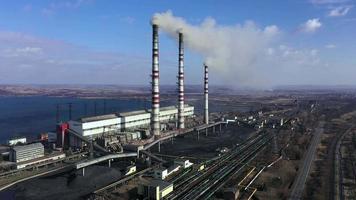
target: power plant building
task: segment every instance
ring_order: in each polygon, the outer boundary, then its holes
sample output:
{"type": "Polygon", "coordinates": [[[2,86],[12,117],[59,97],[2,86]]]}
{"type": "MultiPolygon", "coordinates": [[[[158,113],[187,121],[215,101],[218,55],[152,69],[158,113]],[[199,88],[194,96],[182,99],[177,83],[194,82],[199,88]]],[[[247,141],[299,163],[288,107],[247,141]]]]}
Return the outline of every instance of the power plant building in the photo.
{"type": "Polygon", "coordinates": [[[122,120],[121,126],[121,130],[127,130],[135,128],[140,128],[138,127],[146,126],[150,124],[151,113],[145,110],[138,110],[140,111],[135,111],[120,113],[119,116],[122,120]]]}
{"type": "Polygon", "coordinates": [[[81,118],[81,119],[74,121],[70,121],[68,122],[70,129],[71,129],[83,136],[90,136],[112,131],[120,130],[121,124],[121,118],[119,117],[115,114],[108,114],[110,115],[105,115],[90,117],[81,118]]]}
{"type": "MultiPolygon", "coordinates": [[[[137,110],[139,111],[126,112],[115,114],[105,115],[92,117],[82,118],[78,120],[72,120],[68,122],[70,129],[76,132],[82,136],[91,137],[96,137],[106,133],[114,132],[118,132],[129,131],[134,130],[138,128],[148,128],[150,124],[151,120],[151,110],[137,110]]],[[[178,108],[175,106],[169,106],[167,107],[161,107],[160,112],[160,122],[167,122],[176,121],[178,118],[178,108]]],[[[189,105],[185,105],[184,110],[184,117],[194,117],[194,107],[189,105]]]]}

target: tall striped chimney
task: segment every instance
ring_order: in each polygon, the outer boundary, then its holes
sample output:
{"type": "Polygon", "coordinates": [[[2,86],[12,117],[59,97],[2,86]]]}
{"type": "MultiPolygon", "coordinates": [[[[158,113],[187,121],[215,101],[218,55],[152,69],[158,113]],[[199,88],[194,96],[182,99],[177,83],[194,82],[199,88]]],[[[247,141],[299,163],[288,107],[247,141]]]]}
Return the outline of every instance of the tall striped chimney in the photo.
{"type": "Polygon", "coordinates": [[[179,34],[179,49],[178,68],[178,127],[179,129],[183,129],[185,128],[184,117],[184,48],[183,35],[180,31],[179,34]]]}
{"type": "Polygon", "coordinates": [[[205,101],[204,106],[204,122],[205,124],[209,124],[209,120],[208,103],[208,67],[205,63],[204,66],[204,103],[205,101]]]}
{"type": "Polygon", "coordinates": [[[160,107],[159,86],[159,52],[158,25],[153,23],[152,24],[153,33],[152,38],[152,76],[151,74],[152,80],[152,99],[151,120],[151,133],[155,136],[159,136],[160,134],[160,122],[159,117],[160,111],[160,107]]]}

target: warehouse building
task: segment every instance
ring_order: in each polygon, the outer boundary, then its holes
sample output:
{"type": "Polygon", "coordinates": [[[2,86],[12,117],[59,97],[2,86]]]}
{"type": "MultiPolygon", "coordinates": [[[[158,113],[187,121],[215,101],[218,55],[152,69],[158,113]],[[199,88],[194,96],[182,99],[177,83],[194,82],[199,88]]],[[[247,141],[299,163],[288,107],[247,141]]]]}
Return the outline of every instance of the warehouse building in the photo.
{"type": "Polygon", "coordinates": [[[15,146],[11,148],[10,155],[10,161],[18,163],[18,162],[22,162],[39,158],[44,156],[44,146],[40,143],[32,143],[34,144],[30,144],[21,146],[15,146]]]}
{"type": "Polygon", "coordinates": [[[57,160],[63,159],[67,156],[63,153],[57,152],[55,152],[50,155],[44,156],[38,158],[16,163],[16,169],[19,169],[32,166],[44,165],[57,160]]]}

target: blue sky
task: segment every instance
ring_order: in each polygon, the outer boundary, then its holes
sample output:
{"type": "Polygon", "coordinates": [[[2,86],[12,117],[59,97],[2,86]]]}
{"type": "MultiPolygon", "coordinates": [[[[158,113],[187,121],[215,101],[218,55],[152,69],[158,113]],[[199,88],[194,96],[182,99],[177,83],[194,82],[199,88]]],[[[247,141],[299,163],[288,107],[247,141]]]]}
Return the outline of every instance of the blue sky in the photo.
{"type": "MultiPolygon", "coordinates": [[[[251,59],[246,61],[241,69],[238,59],[225,58],[228,60],[215,63],[228,66],[213,66],[212,70],[216,76],[211,75],[212,83],[250,86],[296,84],[356,84],[356,80],[352,76],[356,71],[356,39],[356,14],[354,0],[279,0],[263,1],[255,0],[227,1],[210,0],[200,1],[132,0],[128,1],[102,0],[39,0],[27,1],[23,0],[11,1],[1,0],[0,13],[0,83],[42,83],[55,84],[59,83],[130,84],[148,84],[151,64],[151,28],[149,22],[154,13],[164,13],[170,10],[173,16],[183,18],[185,23],[198,29],[207,18],[215,20],[214,31],[219,32],[227,27],[233,28],[241,24],[241,34],[246,33],[246,21],[253,22],[255,33],[273,25],[278,33],[270,40],[261,40],[264,44],[249,50],[251,59]],[[231,74],[239,74],[245,77],[239,77],[235,80],[231,74]],[[247,80],[246,76],[250,76],[253,81],[247,80]],[[260,52],[267,52],[268,57],[260,52]],[[272,65],[263,68],[262,65],[272,65]]],[[[169,31],[161,31],[160,42],[161,75],[163,84],[175,84],[177,65],[177,42],[169,36],[169,31]]],[[[185,63],[186,71],[186,82],[192,84],[200,84],[202,77],[202,64],[213,52],[201,52],[198,44],[188,44],[185,63]]],[[[223,50],[235,49],[236,57],[245,56],[242,48],[237,51],[233,46],[223,50]]],[[[236,34],[236,44],[240,35],[236,34]]]]}

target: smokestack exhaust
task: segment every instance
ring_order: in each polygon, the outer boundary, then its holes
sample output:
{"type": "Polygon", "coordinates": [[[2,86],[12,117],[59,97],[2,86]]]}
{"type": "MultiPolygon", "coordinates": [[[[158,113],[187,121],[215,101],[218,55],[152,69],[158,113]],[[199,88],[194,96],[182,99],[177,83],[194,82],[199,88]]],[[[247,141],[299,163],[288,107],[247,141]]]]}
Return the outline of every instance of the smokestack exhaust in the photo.
{"type": "Polygon", "coordinates": [[[152,76],[151,74],[152,80],[152,99],[151,120],[151,133],[155,136],[159,136],[160,134],[160,122],[159,118],[160,110],[160,105],[159,84],[159,48],[158,25],[153,23],[152,24],[152,28],[153,32],[152,39],[152,76]]]}
{"type": "Polygon", "coordinates": [[[183,35],[180,31],[179,33],[179,49],[178,68],[178,129],[183,129],[185,128],[184,115],[184,42],[183,35]]]}
{"type": "Polygon", "coordinates": [[[205,101],[204,106],[204,122],[205,124],[209,124],[209,120],[208,103],[208,67],[204,62],[204,103],[205,101]]]}

